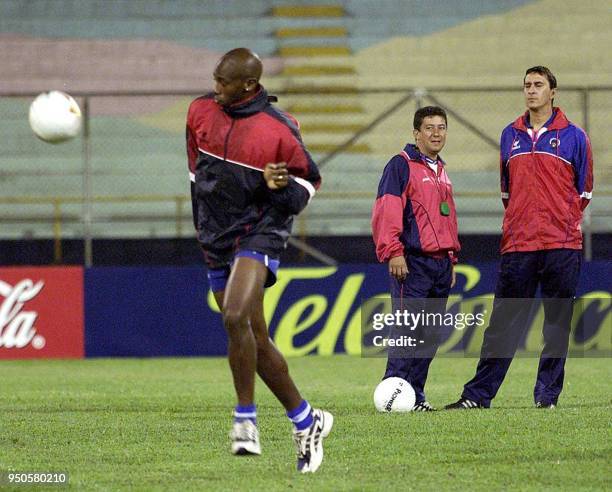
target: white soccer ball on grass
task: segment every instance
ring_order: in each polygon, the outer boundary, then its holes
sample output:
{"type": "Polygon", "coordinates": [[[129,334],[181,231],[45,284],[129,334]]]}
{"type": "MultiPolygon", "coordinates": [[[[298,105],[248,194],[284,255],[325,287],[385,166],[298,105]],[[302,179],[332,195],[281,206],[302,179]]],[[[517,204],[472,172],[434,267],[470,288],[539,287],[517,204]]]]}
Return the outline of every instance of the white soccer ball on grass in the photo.
{"type": "Polygon", "coordinates": [[[383,380],[376,388],[374,394],[374,402],[376,409],[380,412],[408,412],[412,410],[416,401],[416,397],[415,392],[411,385],[404,379],[397,377],[391,377],[383,380]]]}
{"type": "Polygon", "coordinates": [[[29,114],[29,123],[34,134],[42,140],[49,143],[59,143],[68,140],[77,136],[81,129],[82,119],[81,111],[75,100],[69,95],[60,91],[49,91],[38,95],[30,105],[29,114]]]}

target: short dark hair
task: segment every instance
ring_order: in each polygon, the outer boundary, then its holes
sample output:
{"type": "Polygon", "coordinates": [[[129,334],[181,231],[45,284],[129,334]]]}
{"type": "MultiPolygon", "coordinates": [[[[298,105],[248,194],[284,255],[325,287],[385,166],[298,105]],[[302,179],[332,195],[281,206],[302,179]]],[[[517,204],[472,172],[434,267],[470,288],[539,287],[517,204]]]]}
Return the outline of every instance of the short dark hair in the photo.
{"type": "Polygon", "coordinates": [[[524,83],[527,75],[531,73],[535,73],[539,74],[543,76],[548,80],[550,88],[553,89],[557,88],[557,82],[556,78],[550,69],[544,66],[535,66],[526,70],[523,82],[524,83]]]}
{"type": "Polygon", "coordinates": [[[424,118],[434,116],[440,116],[445,119],[445,124],[447,124],[447,115],[445,111],[441,107],[435,106],[426,106],[417,110],[414,115],[413,126],[414,130],[419,130],[424,118]]]}

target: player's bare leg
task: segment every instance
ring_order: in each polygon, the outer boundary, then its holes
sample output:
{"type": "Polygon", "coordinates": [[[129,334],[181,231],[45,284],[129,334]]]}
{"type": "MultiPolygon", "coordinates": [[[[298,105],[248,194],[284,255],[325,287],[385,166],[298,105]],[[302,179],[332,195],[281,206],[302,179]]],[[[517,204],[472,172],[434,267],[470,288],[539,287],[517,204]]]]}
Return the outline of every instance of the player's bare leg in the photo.
{"type": "Polygon", "coordinates": [[[234,414],[234,424],[231,434],[231,450],[235,455],[253,454],[257,455],[261,454],[256,417],[256,407],[254,403],[254,390],[257,355],[256,341],[250,325],[250,317],[253,306],[262,303],[264,285],[267,275],[267,268],[257,261],[250,258],[238,258],[234,264],[223,295],[222,306],[223,322],[228,335],[228,357],[238,401],[234,414]]]}
{"type": "MultiPolygon", "coordinates": [[[[226,314],[230,304],[226,297],[231,283],[235,281],[239,285],[245,285],[243,276],[248,275],[249,268],[264,272],[265,276],[251,275],[253,279],[264,278],[259,284],[261,288],[261,297],[257,299],[252,296],[251,310],[248,316],[247,330],[251,332],[256,344],[256,366],[257,372],[268,387],[287,410],[287,415],[296,427],[293,434],[298,456],[297,466],[299,471],[303,473],[314,472],[318,469],[323,459],[323,440],[330,432],[333,425],[333,416],[327,412],[311,408],[308,402],[302,398],[289,374],[287,363],[270,338],[265,320],[263,306],[263,287],[267,274],[267,268],[259,262],[250,258],[239,257],[234,265],[226,290],[214,293],[217,305],[221,307],[228,332],[233,325],[228,326],[227,322],[230,318],[226,314]]],[[[234,424],[232,448],[236,454],[244,454],[234,450],[252,446],[249,440],[256,441],[256,454],[260,453],[259,441],[256,427],[252,424],[248,431],[239,427],[243,424],[234,424]],[[255,437],[241,437],[241,433],[246,435],[253,432],[255,437]]],[[[236,322],[235,327],[244,326],[240,323],[236,322]]],[[[248,284],[254,291],[253,284],[248,284]]]]}
{"type": "Polygon", "coordinates": [[[253,306],[262,303],[265,282],[267,275],[267,268],[259,262],[250,258],[238,258],[234,264],[223,296],[222,311],[224,325],[228,335],[228,348],[229,362],[233,377],[239,405],[247,406],[253,404],[254,398],[254,383],[257,364],[257,353],[256,340],[250,325],[250,319],[253,306]]]}
{"type": "MultiPolygon", "coordinates": [[[[302,398],[289,373],[285,359],[269,337],[268,330],[264,315],[263,298],[261,303],[254,306],[250,319],[250,325],[256,341],[257,352],[256,363],[257,373],[275,396],[288,411],[294,409],[301,403],[302,398]]],[[[224,302],[224,291],[218,291],[213,294],[218,305],[221,310],[224,302]]]]}
{"type": "Polygon", "coordinates": [[[283,356],[278,350],[270,338],[263,311],[263,303],[254,306],[254,311],[251,317],[251,326],[256,340],[257,350],[257,372],[264,382],[285,408],[288,411],[296,408],[301,403],[302,398],[289,373],[287,362],[283,356]]]}

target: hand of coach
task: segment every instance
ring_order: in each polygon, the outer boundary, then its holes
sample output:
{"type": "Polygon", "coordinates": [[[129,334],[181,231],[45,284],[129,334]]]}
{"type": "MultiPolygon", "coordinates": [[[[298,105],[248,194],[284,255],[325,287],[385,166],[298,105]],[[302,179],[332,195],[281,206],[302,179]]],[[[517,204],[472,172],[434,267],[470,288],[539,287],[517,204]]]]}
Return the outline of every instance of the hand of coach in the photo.
{"type": "Polygon", "coordinates": [[[403,255],[394,257],[389,260],[389,273],[399,281],[403,281],[406,277],[409,272],[406,261],[403,255]]]}
{"type": "MultiPolygon", "coordinates": [[[[390,259],[389,262],[389,273],[399,281],[403,281],[406,277],[409,272],[406,261],[404,256],[398,256],[390,259]]],[[[451,288],[455,287],[456,279],[456,275],[453,264],[452,271],[451,288]]]]}

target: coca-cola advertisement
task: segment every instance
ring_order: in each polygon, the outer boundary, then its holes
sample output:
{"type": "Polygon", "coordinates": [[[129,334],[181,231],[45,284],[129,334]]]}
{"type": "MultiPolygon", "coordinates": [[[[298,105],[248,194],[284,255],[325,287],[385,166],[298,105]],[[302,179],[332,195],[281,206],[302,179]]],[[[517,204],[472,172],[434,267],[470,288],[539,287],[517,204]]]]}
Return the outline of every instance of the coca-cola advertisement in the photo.
{"type": "Polygon", "coordinates": [[[0,268],[0,359],[63,358],[82,358],[84,354],[84,324],[83,271],[82,267],[44,267],[42,268],[0,268]]]}

